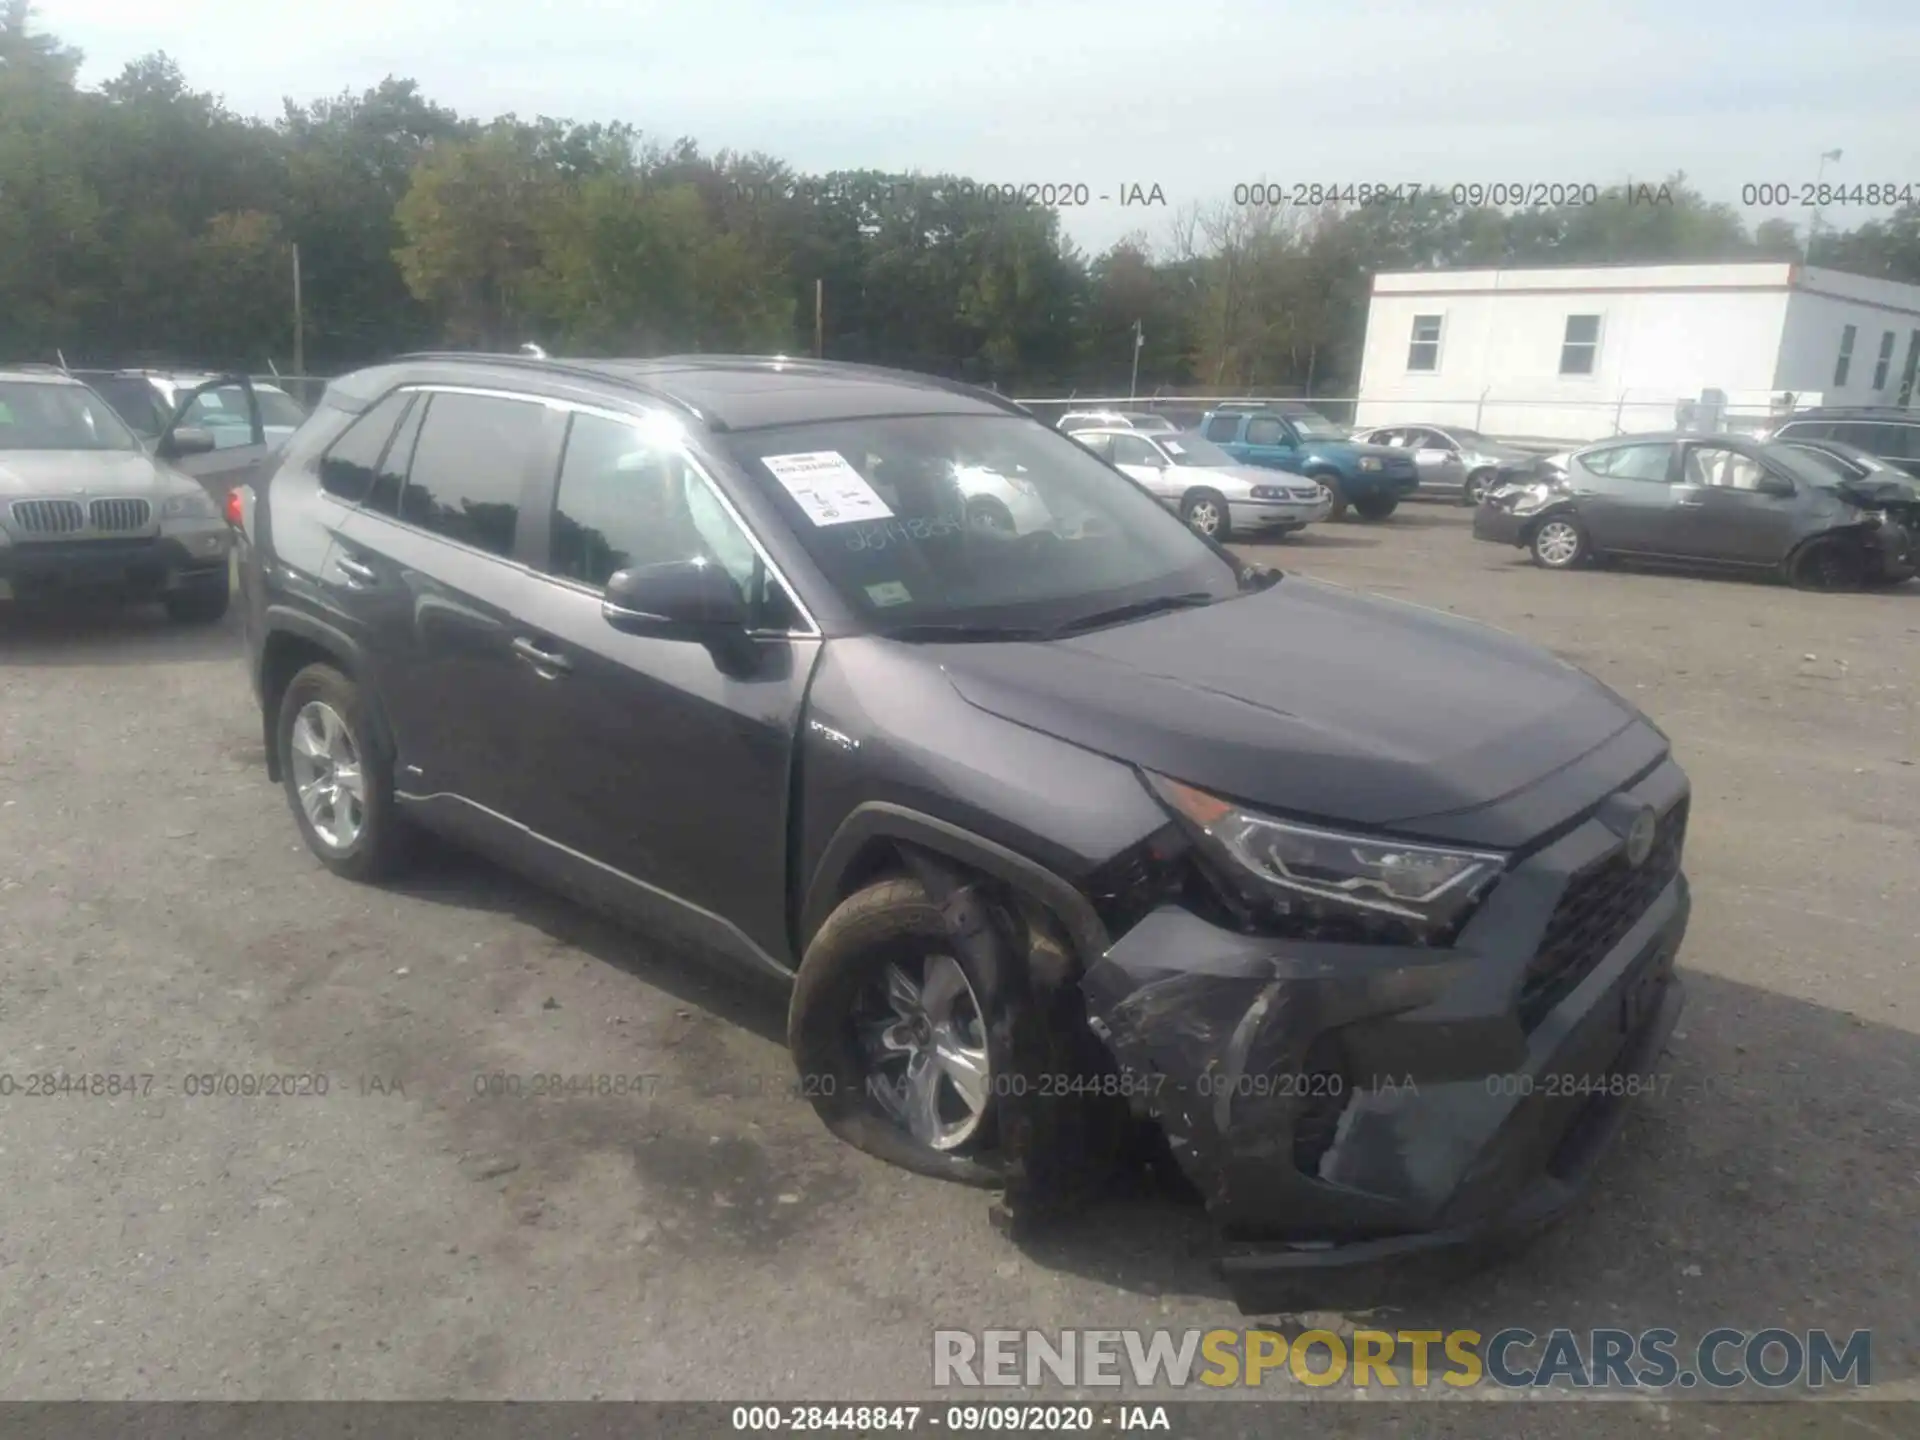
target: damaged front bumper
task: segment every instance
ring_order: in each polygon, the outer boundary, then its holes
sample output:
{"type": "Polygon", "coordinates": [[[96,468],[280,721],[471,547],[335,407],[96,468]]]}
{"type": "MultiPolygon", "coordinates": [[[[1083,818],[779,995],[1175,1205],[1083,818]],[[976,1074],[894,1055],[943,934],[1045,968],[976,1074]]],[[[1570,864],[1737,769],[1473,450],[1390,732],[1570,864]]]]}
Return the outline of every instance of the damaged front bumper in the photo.
{"type": "Polygon", "coordinates": [[[1137,1110],[1160,1125],[1185,1173],[1201,1190],[1223,1242],[1222,1270],[1243,1310],[1270,1311],[1375,1303],[1382,1288],[1425,1268],[1450,1273],[1498,1254],[1559,1216],[1577,1197],[1635,1097],[1659,1086],[1652,1072],[1684,1004],[1674,964],[1691,908],[1680,860],[1688,802],[1684,776],[1669,762],[1594,816],[1511,868],[1448,950],[1283,940],[1234,932],[1172,905],[1149,914],[1088,970],[1083,980],[1090,1022],[1120,1068],[1137,1110]],[[1639,866],[1628,861],[1619,818],[1644,804],[1660,813],[1659,840],[1639,866]]]}

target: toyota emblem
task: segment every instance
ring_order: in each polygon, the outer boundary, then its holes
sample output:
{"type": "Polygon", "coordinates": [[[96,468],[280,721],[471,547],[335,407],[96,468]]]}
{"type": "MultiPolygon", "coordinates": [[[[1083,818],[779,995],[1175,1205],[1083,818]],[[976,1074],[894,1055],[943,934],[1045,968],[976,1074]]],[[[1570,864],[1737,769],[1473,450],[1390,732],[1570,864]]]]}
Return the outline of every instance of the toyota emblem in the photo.
{"type": "Polygon", "coordinates": [[[1644,808],[1636,816],[1626,838],[1625,855],[1630,866],[1637,868],[1643,864],[1651,853],[1655,842],[1657,827],[1657,817],[1653,808],[1644,808]]]}

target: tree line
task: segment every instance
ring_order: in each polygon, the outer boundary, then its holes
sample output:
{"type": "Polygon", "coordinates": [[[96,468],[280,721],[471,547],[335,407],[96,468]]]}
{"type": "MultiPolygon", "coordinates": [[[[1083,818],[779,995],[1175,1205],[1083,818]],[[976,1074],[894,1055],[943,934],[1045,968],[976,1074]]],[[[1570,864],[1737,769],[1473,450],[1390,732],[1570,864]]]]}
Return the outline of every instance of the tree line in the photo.
{"type": "MultiPolygon", "coordinates": [[[[789,352],[902,366],[1025,393],[1110,393],[1128,386],[1139,326],[1139,388],[1351,395],[1374,271],[1460,266],[1800,258],[1802,235],[1777,218],[1750,230],[1734,207],[1709,201],[1681,176],[1591,204],[1513,210],[1429,192],[1395,204],[1217,205],[1152,211],[1160,226],[1089,256],[1064,235],[1057,210],[1007,199],[960,176],[848,171],[806,176],[766,153],[704,152],[695,140],[653,141],[626,125],[461,116],[395,76],[363,91],[286,107],[273,121],[238,115],[156,53],[92,90],[77,85],[80,53],[34,26],[26,0],[0,0],[0,359],[290,369],[294,359],[293,252],[298,249],[305,368],[323,375],[411,348],[545,346],[556,353],[789,352]]],[[[1920,283],[1920,204],[1883,219],[1818,231],[1817,264],[1920,283]]]]}

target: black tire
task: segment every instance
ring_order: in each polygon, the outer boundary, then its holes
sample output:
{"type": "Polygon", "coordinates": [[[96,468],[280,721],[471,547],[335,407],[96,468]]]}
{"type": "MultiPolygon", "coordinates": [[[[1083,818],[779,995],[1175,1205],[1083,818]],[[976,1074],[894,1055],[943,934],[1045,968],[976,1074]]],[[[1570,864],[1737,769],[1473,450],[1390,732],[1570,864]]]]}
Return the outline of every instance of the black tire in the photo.
{"type": "Polygon", "coordinates": [[[1338,522],[1347,519],[1349,502],[1340,478],[1336,474],[1321,472],[1310,473],[1307,477],[1322,485],[1329,491],[1331,498],[1331,507],[1326,518],[1331,522],[1338,522]]]}
{"type": "Polygon", "coordinates": [[[1004,503],[990,496],[974,496],[966,501],[966,512],[969,524],[976,528],[988,529],[1011,536],[1017,532],[1017,526],[1011,513],[1004,503]]]}
{"type": "Polygon", "coordinates": [[[1593,551],[1589,537],[1578,517],[1563,510],[1543,518],[1528,537],[1528,550],[1535,564],[1552,570],[1568,570],[1577,568],[1593,558],[1593,551]]]}
{"type": "Polygon", "coordinates": [[[1497,471],[1487,468],[1482,468],[1468,475],[1463,486],[1462,503],[1469,507],[1477,507],[1497,481],[1497,471]]]}
{"type": "Polygon", "coordinates": [[[378,739],[367,702],[357,683],[332,665],[317,662],[297,672],[284,693],[276,723],[276,740],[284,789],[297,824],[310,849],[332,873],[364,883],[387,878],[402,869],[414,846],[411,829],[396,811],[391,759],[378,739]],[[348,843],[336,846],[320,834],[302,802],[294,748],[294,726],[303,709],[313,702],[325,704],[343,724],[363,777],[359,828],[348,843]]]}
{"type": "Polygon", "coordinates": [[[1370,523],[1376,523],[1388,519],[1398,508],[1398,499],[1394,497],[1373,495],[1353,501],[1353,510],[1360,520],[1370,523]]]}
{"type": "Polygon", "coordinates": [[[226,575],[222,575],[218,583],[202,583],[168,592],[163,596],[163,605],[170,619],[181,624],[209,624],[221,620],[228,612],[230,605],[230,590],[226,575]]]}
{"type": "Polygon", "coordinates": [[[1020,986],[1014,975],[990,975],[953,945],[944,913],[915,878],[889,878],[864,888],[838,905],[809,944],[792,988],[787,1036],[802,1092],[832,1133],[862,1151],[918,1173],[980,1186],[999,1185],[1003,1175],[995,1149],[1001,1096],[989,1092],[988,1115],[974,1140],[958,1150],[939,1150],[921,1143],[886,1114],[867,1086],[872,1067],[861,1050],[855,1027],[863,996],[889,963],[945,954],[959,963],[980,1006],[991,1077],[1009,1073],[1006,1054],[1009,1012],[1017,1005],[1020,986]]]}
{"type": "Polygon", "coordinates": [[[1201,489],[1191,492],[1183,499],[1180,512],[1182,519],[1199,534],[1220,544],[1226,544],[1232,537],[1231,517],[1226,500],[1216,491],[1201,489]]]}
{"type": "Polygon", "coordinates": [[[1788,561],[1787,578],[1796,589],[1833,592],[1859,590],[1865,586],[1867,569],[1866,558],[1859,545],[1837,536],[1814,538],[1800,547],[1788,561]]]}

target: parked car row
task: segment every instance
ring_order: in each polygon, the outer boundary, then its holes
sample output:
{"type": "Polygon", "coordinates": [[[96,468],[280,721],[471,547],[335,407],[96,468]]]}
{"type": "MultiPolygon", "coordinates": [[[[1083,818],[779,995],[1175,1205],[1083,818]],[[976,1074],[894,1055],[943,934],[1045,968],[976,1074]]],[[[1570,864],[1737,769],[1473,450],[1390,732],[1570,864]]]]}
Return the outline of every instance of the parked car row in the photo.
{"type": "Polygon", "coordinates": [[[1321,519],[1383,521],[1423,485],[1417,455],[1403,445],[1376,444],[1354,437],[1306,405],[1264,402],[1256,404],[1225,403],[1205,413],[1196,429],[1180,431],[1162,416],[1113,411],[1076,411],[1061,417],[1056,426],[1144,485],[1202,534],[1217,541],[1254,535],[1277,538],[1321,519]]]}
{"type": "MultiPolygon", "coordinates": [[[[1618,559],[1780,574],[1802,589],[1849,589],[1898,585],[1913,577],[1920,558],[1920,490],[1910,476],[1856,446],[1825,438],[1759,439],[1721,433],[1667,432],[1621,436],[1571,452],[1559,467],[1526,482],[1503,485],[1488,494],[1476,511],[1473,534],[1482,540],[1525,548],[1539,566],[1559,571],[1618,559]]],[[[1776,435],[1805,435],[1791,423],[1776,435]]]]}

